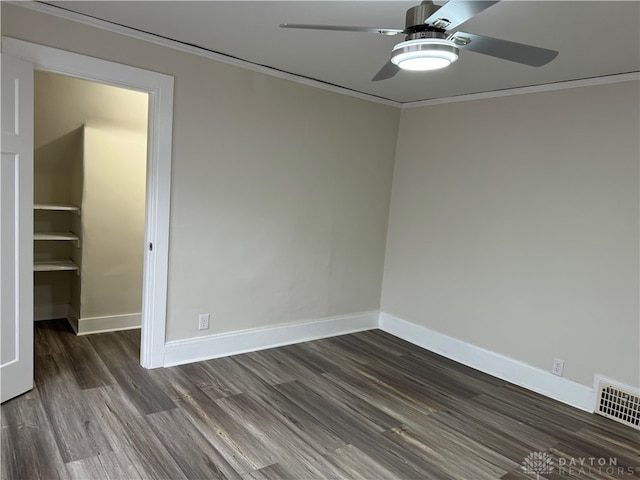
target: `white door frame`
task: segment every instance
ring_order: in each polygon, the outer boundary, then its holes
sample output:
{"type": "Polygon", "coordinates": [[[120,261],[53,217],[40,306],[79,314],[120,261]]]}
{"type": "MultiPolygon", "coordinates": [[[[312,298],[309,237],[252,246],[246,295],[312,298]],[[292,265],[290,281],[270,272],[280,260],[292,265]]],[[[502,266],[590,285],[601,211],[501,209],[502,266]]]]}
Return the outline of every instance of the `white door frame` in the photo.
{"type": "Polygon", "coordinates": [[[173,77],[163,74],[7,37],[2,37],[2,52],[34,64],[34,70],[41,70],[120,87],[146,92],[149,96],[145,231],[146,252],[144,260],[142,315],[141,365],[146,368],[162,367],[164,362],[166,318],[169,233],[173,102],[173,77]]]}

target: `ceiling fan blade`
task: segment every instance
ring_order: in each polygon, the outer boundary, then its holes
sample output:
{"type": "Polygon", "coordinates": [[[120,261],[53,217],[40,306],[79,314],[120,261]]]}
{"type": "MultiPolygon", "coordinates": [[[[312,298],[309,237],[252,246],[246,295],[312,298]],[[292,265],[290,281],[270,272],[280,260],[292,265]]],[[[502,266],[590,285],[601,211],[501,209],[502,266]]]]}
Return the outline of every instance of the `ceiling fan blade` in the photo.
{"type": "Polygon", "coordinates": [[[441,7],[423,22],[430,25],[441,26],[446,30],[454,29],[474,16],[497,3],[500,0],[490,1],[477,1],[451,0],[441,7]],[[445,19],[447,22],[443,22],[445,19]]]}
{"type": "Polygon", "coordinates": [[[393,77],[399,72],[400,68],[389,60],[378,72],[372,79],[372,82],[384,80],[388,79],[393,77]]]}
{"type": "Polygon", "coordinates": [[[462,32],[457,32],[450,37],[455,43],[458,48],[475,52],[518,63],[539,67],[551,62],[557,56],[559,52],[552,50],[515,42],[508,41],[490,37],[462,32]]]}
{"type": "Polygon", "coordinates": [[[340,26],[334,25],[323,25],[301,24],[295,24],[285,23],[280,25],[281,28],[302,29],[317,30],[334,31],[357,32],[371,33],[387,35],[393,35],[402,34],[405,30],[397,29],[393,29],[377,27],[340,26]]]}

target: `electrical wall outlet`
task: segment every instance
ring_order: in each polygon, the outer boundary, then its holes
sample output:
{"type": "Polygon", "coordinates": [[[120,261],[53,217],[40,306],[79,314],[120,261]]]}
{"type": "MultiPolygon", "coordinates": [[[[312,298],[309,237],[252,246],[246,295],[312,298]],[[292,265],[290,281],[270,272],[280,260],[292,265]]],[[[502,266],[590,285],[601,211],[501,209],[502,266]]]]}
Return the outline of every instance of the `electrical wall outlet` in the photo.
{"type": "Polygon", "coordinates": [[[209,322],[210,316],[207,312],[207,314],[200,314],[199,316],[199,320],[198,329],[200,330],[204,330],[209,328],[209,322]]]}
{"type": "Polygon", "coordinates": [[[554,358],[553,364],[551,369],[551,373],[558,376],[563,376],[564,360],[556,358],[554,358]]]}

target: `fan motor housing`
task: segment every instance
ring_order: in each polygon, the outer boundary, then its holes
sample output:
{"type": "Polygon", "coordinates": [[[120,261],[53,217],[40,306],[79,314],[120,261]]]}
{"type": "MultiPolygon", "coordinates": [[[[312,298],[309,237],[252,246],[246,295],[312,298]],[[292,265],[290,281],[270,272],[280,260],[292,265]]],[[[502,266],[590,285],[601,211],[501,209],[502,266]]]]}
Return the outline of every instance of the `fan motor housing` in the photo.
{"type": "Polygon", "coordinates": [[[429,39],[437,39],[444,40],[448,37],[440,31],[429,30],[431,31],[420,31],[412,33],[406,36],[406,40],[429,39]]]}
{"type": "Polygon", "coordinates": [[[440,8],[440,7],[434,4],[430,1],[424,1],[424,2],[407,10],[406,15],[405,26],[407,30],[422,26],[426,26],[424,22],[428,18],[440,8]]]}

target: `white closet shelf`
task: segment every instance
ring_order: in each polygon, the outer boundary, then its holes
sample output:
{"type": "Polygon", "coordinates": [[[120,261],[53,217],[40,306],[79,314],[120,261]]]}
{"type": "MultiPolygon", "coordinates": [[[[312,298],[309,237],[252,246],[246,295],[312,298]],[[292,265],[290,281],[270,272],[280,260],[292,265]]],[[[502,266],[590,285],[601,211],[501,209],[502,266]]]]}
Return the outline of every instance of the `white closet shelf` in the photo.
{"type": "Polygon", "coordinates": [[[80,211],[80,207],[74,205],[68,204],[44,203],[38,203],[34,205],[34,210],[62,211],[67,211],[74,212],[78,213],[80,211]]]}
{"type": "Polygon", "coordinates": [[[67,259],[68,260],[52,260],[34,261],[34,272],[63,271],[79,271],[79,266],[72,261],[67,259]]]}
{"type": "Polygon", "coordinates": [[[45,241],[49,240],[54,241],[79,241],[79,236],[71,232],[35,232],[34,235],[34,240],[39,241],[45,241]]]}

